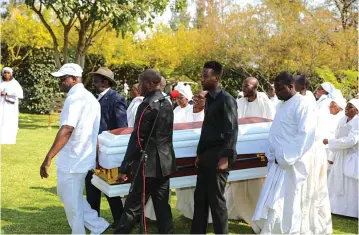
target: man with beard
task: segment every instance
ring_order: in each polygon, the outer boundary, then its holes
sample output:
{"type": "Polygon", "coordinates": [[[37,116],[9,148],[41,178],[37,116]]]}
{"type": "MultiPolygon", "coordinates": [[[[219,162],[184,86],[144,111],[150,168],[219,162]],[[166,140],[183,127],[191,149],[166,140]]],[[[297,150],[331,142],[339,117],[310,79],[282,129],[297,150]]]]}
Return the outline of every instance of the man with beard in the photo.
{"type": "Polygon", "coordinates": [[[197,157],[195,163],[198,169],[197,174],[197,181],[194,196],[194,214],[191,229],[191,233],[200,234],[205,234],[207,231],[207,225],[209,213],[209,208],[211,208],[213,221],[214,233],[219,234],[228,234],[228,217],[224,193],[225,187],[231,166],[236,158],[236,147],[238,131],[238,124],[236,100],[229,94],[220,87],[220,82],[223,72],[222,65],[215,61],[210,61],[205,63],[202,72],[202,83],[203,89],[207,91],[205,114],[200,138],[197,150],[197,157]]]}
{"type": "Polygon", "coordinates": [[[85,178],[89,170],[94,169],[96,164],[96,151],[97,137],[100,125],[100,120],[101,114],[100,105],[93,95],[85,89],[81,81],[82,74],[82,70],[79,65],[71,63],[66,63],[56,72],[50,74],[59,79],[61,90],[68,93],[60,117],[60,128],[53,144],[45,158],[40,168],[40,174],[41,178],[46,178],[49,176],[48,172],[52,159],[58,154],[56,165],[57,165],[57,192],[64,205],[66,215],[73,234],[86,234],[85,226],[93,233],[98,234],[102,233],[108,228],[109,223],[102,218],[98,217],[98,213],[90,207],[83,195],[83,191],[85,184],[85,178]]]}
{"type": "MultiPolygon", "coordinates": [[[[98,134],[100,134],[104,131],[112,130],[118,128],[127,127],[127,121],[126,112],[127,106],[125,98],[112,89],[110,88],[117,83],[114,79],[114,73],[109,69],[105,67],[101,67],[95,72],[91,72],[93,85],[96,91],[96,95],[101,107],[101,117],[100,126],[98,134]]],[[[91,183],[93,173],[91,169],[87,175],[85,180],[86,196],[87,200],[91,206],[91,208],[97,211],[100,216],[101,195],[101,191],[91,183]]],[[[111,226],[114,228],[120,219],[123,209],[121,197],[109,197],[105,195],[110,207],[114,222],[111,226]]]]}
{"type": "MultiPolygon", "coordinates": [[[[260,193],[264,181],[263,177],[258,179],[254,179],[235,182],[231,182],[226,190],[227,207],[229,211],[229,219],[242,219],[249,224],[251,223],[251,218],[254,212],[260,193]]],[[[238,118],[254,117],[258,117],[272,119],[274,118],[275,109],[272,103],[264,92],[258,92],[259,81],[253,77],[249,77],[244,80],[242,87],[244,96],[237,101],[238,109],[238,118]]],[[[256,230],[255,225],[252,224],[253,229],[256,230]]]]}
{"type": "Polygon", "coordinates": [[[261,229],[255,232],[265,234],[298,234],[301,232],[302,186],[308,175],[308,162],[310,155],[307,154],[308,150],[312,147],[315,135],[315,115],[314,111],[307,103],[305,99],[302,95],[296,93],[295,86],[295,80],[291,74],[287,72],[281,72],[275,79],[275,88],[278,99],[284,101],[278,108],[269,132],[268,143],[268,148],[266,152],[266,156],[268,160],[268,173],[263,186],[252,221],[261,229]]]}

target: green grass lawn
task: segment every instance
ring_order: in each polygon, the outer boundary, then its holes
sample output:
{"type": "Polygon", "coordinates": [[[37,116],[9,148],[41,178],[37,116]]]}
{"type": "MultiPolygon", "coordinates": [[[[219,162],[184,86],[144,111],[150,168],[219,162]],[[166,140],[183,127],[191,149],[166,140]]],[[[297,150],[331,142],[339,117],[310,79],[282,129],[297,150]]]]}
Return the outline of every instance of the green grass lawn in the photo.
{"type": "MultiPolygon", "coordinates": [[[[46,233],[51,234],[65,234],[71,233],[62,205],[56,194],[56,167],[54,162],[50,169],[50,175],[48,179],[41,179],[39,172],[40,165],[53,141],[58,129],[59,116],[55,115],[51,116],[49,129],[49,116],[20,114],[20,125],[16,145],[3,145],[1,151],[1,233],[10,234],[18,234],[22,233],[31,234],[35,233],[40,234],[46,233]]],[[[356,219],[333,215],[333,221],[334,233],[341,233],[346,234],[351,233],[358,234],[358,220],[356,219]]],[[[171,202],[175,228],[175,233],[188,233],[190,230],[191,220],[185,218],[175,209],[176,197],[173,192],[171,202]]],[[[252,229],[245,223],[237,221],[229,221],[229,233],[237,233],[248,234],[253,233],[252,229]]],[[[101,215],[110,222],[112,222],[112,217],[106,200],[103,196],[101,215]]],[[[154,222],[148,221],[149,233],[158,233],[154,222]]],[[[133,233],[138,233],[138,226],[133,231],[133,233]]],[[[113,232],[110,228],[106,233],[111,233],[113,232]]],[[[213,232],[211,225],[209,231],[213,232]]]]}

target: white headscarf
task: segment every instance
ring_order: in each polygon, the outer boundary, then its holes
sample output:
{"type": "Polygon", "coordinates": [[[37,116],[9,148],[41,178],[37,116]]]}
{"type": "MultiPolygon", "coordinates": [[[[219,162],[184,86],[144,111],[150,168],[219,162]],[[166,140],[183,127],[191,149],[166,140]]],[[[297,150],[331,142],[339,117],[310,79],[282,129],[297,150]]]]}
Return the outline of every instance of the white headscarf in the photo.
{"type": "Polygon", "coordinates": [[[181,84],[177,85],[174,89],[176,90],[186,98],[189,100],[192,100],[193,94],[191,90],[191,87],[188,85],[184,85],[181,84]]]}
{"type": "Polygon", "coordinates": [[[328,82],[325,82],[321,84],[321,86],[327,93],[328,91],[328,97],[331,98],[332,98],[332,94],[336,89],[332,84],[328,82]]]}
{"type": "Polygon", "coordinates": [[[344,110],[346,106],[346,101],[343,96],[340,90],[336,89],[332,92],[332,99],[333,99],[332,101],[334,102],[340,107],[344,110]]]}
{"type": "Polygon", "coordinates": [[[8,67],[4,67],[2,70],[1,75],[3,76],[5,71],[6,71],[10,72],[11,76],[13,75],[13,71],[12,68],[8,67]]]}
{"type": "Polygon", "coordinates": [[[358,111],[359,109],[359,99],[352,99],[347,103],[350,103],[355,106],[358,111]]]}

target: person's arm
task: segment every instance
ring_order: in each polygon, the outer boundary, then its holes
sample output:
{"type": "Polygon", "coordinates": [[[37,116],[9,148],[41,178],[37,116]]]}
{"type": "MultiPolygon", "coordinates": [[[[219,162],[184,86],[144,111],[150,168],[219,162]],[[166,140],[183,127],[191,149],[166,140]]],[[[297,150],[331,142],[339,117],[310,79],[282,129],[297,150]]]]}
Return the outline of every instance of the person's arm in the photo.
{"type": "Polygon", "coordinates": [[[52,159],[56,156],[56,155],[66,144],[70,138],[72,133],[74,129],[75,128],[71,126],[63,125],[58,132],[56,137],[52,145],[43,162],[40,168],[40,174],[41,178],[47,178],[48,176],[48,168],[50,167],[52,159]]]}
{"type": "Polygon", "coordinates": [[[114,103],[115,127],[116,128],[128,127],[127,116],[127,105],[125,100],[124,97],[118,96],[120,97],[116,99],[114,103]]]}
{"type": "Polygon", "coordinates": [[[224,142],[222,149],[220,151],[219,155],[218,170],[226,170],[228,167],[228,162],[231,163],[235,161],[236,157],[235,153],[233,149],[237,145],[238,127],[238,119],[237,104],[233,98],[225,96],[224,99],[224,111],[223,115],[224,119],[222,120],[223,126],[223,131],[220,136],[223,138],[224,142]]]}
{"type": "MultiPolygon", "coordinates": [[[[354,146],[358,143],[359,137],[359,135],[358,128],[353,125],[352,129],[349,134],[348,136],[343,137],[336,139],[331,139],[327,140],[328,148],[331,149],[346,149],[350,148],[354,146]]],[[[355,125],[357,125],[356,123],[355,125]]]]}
{"type": "Polygon", "coordinates": [[[11,98],[16,99],[14,98],[23,99],[23,90],[20,84],[16,81],[15,81],[13,85],[14,85],[14,88],[12,89],[8,92],[2,92],[2,95],[5,95],[10,97],[11,98]]]}
{"type": "MultiPolygon", "coordinates": [[[[148,104],[146,103],[141,103],[138,109],[137,108],[136,119],[134,129],[131,135],[126,153],[119,169],[119,180],[122,181],[126,179],[126,175],[128,174],[130,167],[135,160],[139,160],[141,155],[141,149],[139,145],[138,140],[137,130],[139,125],[139,121],[142,114],[144,110],[148,104]]],[[[140,133],[139,131],[140,138],[140,142],[143,149],[144,149],[146,143],[154,122],[154,120],[159,110],[148,107],[144,113],[140,125],[140,133]]]]}
{"type": "Polygon", "coordinates": [[[73,101],[68,98],[65,102],[62,112],[60,123],[60,128],[52,146],[49,151],[44,160],[40,168],[40,174],[41,178],[48,178],[48,169],[51,165],[51,161],[56,155],[66,144],[70,138],[72,133],[76,127],[84,106],[85,104],[83,100],[77,100],[73,101]]]}

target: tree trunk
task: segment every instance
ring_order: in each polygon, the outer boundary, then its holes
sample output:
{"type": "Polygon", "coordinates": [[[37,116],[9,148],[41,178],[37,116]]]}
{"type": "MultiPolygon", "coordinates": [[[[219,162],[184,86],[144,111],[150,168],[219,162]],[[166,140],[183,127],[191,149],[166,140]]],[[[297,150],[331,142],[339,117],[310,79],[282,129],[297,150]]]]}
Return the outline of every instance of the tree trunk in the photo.
{"type": "Polygon", "coordinates": [[[84,68],[85,62],[86,50],[85,52],[86,46],[86,28],[81,25],[81,27],[79,30],[78,37],[79,35],[78,40],[76,54],[75,59],[75,63],[79,64],[82,68],[84,68]]]}
{"type": "Polygon", "coordinates": [[[60,57],[60,53],[58,49],[58,46],[54,46],[53,51],[54,49],[53,53],[54,51],[54,57],[56,66],[58,69],[62,66],[61,63],[60,57]]]}

